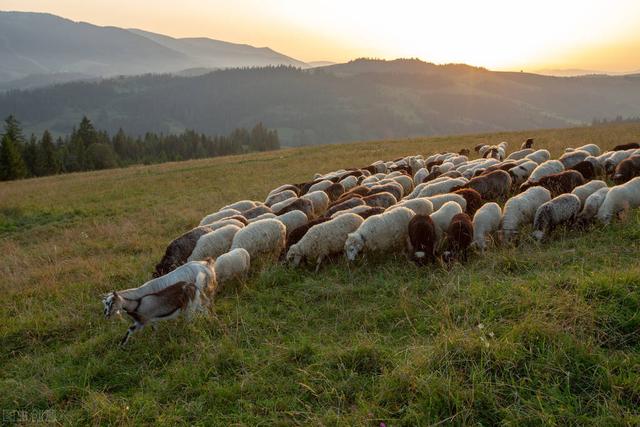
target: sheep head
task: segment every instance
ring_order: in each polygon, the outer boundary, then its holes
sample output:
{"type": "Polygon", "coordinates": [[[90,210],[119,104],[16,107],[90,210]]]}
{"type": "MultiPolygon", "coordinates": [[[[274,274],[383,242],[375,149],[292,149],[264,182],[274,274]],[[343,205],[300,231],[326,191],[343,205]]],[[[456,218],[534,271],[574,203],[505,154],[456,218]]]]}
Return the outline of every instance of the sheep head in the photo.
{"type": "Polygon", "coordinates": [[[349,261],[354,261],[360,252],[364,247],[364,240],[359,233],[350,233],[347,238],[344,248],[345,254],[349,261]]]}

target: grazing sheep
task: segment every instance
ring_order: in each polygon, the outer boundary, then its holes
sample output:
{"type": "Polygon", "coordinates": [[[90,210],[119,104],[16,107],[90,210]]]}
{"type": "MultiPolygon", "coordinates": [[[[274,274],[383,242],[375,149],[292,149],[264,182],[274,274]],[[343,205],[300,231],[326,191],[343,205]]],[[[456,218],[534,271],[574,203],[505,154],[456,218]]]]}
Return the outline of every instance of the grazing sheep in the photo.
{"type": "Polygon", "coordinates": [[[527,182],[531,183],[535,183],[540,179],[545,176],[556,174],[561,172],[565,170],[564,165],[560,161],[556,160],[547,160],[536,167],[530,175],[527,182]]]}
{"type": "Polygon", "coordinates": [[[578,172],[587,180],[594,179],[597,175],[596,169],[593,163],[585,159],[577,164],[569,168],[570,170],[574,170],[578,172]]]}
{"type": "Polygon", "coordinates": [[[298,210],[294,210],[280,215],[275,218],[284,224],[286,228],[287,235],[292,231],[308,222],[308,218],[303,212],[298,210]]]}
{"type": "Polygon", "coordinates": [[[463,149],[459,150],[458,154],[464,156],[469,156],[470,154],[470,150],[467,148],[461,148],[463,149]]]}
{"type": "Polygon", "coordinates": [[[482,169],[476,170],[474,174],[475,176],[486,175],[494,171],[498,170],[507,171],[512,168],[516,166],[517,166],[516,162],[509,162],[505,161],[489,167],[485,169],[482,169]]]}
{"type": "Polygon", "coordinates": [[[538,240],[542,240],[546,233],[551,232],[557,225],[568,223],[572,223],[576,220],[581,207],[581,203],[578,197],[572,194],[563,194],[541,205],[536,211],[534,219],[533,231],[532,236],[538,240]]]}
{"type": "Polygon", "coordinates": [[[375,252],[389,250],[403,245],[407,236],[409,222],[415,214],[409,209],[401,207],[384,213],[367,218],[356,231],[349,234],[344,245],[344,251],[346,256],[349,261],[354,261],[358,255],[364,250],[375,252]]]}
{"type": "Polygon", "coordinates": [[[527,149],[531,149],[534,143],[534,138],[528,138],[522,143],[521,148],[521,150],[527,149]]]}
{"type": "Polygon", "coordinates": [[[240,211],[233,209],[226,209],[207,215],[200,221],[199,226],[203,226],[232,216],[241,215],[240,211]]]}
{"type": "Polygon", "coordinates": [[[359,197],[354,197],[333,205],[329,208],[325,214],[325,216],[330,217],[337,212],[347,210],[353,208],[357,206],[361,206],[365,205],[365,203],[362,198],[363,197],[357,198],[359,197]]]}
{"type": "Polygon", "coordinates": [[[317,182],[310,186],[308,190],[308,191],[304,194],[309,193],[316,191],[323,191],[330,187],[333,183],[331,180],[326,179],[319,182],[317,182]]]}
{"type": "Polygon", "coordinates": [[[403,176],[398,176],[393,178],[393,180],[401,185],[403,189],[403,195],[408,194],[413,190],[414,186],[413,179],[405,175],[401,175],[403,176]]]}
{"type": "Polygon", "coordinates": [[[501,227],[503,239],[507,242],[518,233],[520,227],[531,223],[534,219],[535,214],[539,206],[551,200],[551,193],[546,188],[540,187],[533,187],[509,199],[504,206],[501,222],[501,227]]]}
{"type": "Polygon", "coordinates": [[[387,192],[392,194],[396,199],[396,200],[400,200],[403,196],[404,192],[403,187],[399,184],[395,182],[390,182],[385,184],[372,187],[367,195],[373,195],[379,193],[387,192]]]}
{"type": "Polygon", "coordinates": [[[467,213],[471,216],[473,216],[477,210],[481,207],[483,202],[481,194],[477,191],[473,189],[469,188],[463,188],[465,189],[460,189],[453,192],[455,194],[462,196],[466,202],[466,206],[464,210],[467,213]]]}
{"type": "Polygon", "coordinates": [[[242,200],[226,206],[220,210],[233,209],[240,211],[241,212],[254,208],[256,206],[256,202],[249,200],[242,200]]]}
{"type": "Polygon", "coordinates": [[[200,261],[209,258],[215,258],[229,251],[232,242],[235,235],[241,228],[232,225],[228,225],[217,230],[208,233],[199,238],[191,255],[189,256],[188,261],[200,261]]]}
{"type": "Polygon", "coordinates": [[[442,194],[425,198],[431,202],[433,207],[434,212],[440,209],[446,202],[452,201],[460,205],[462,211],[465,211],[467,207],[466,204],[466,199],[462,195],[453,193],[445,193],[447,194],[442,194]]]}
{"type": "Polygon", "coordinates": [[[587,152],[592,156],[597,156],[601,154],[601,150],[599,146],[595,144],[588,144],[575,148],[569,148],[565,149],[565,152],[581,151],[585,151],[587,152]]]}
{"type": "Polygon", "coordinates": [[[315,225],[323,223],[327,221],[331,220],[331,218],[324,217],[318,218],[311,221],[303,225],[296,228],[289,233],[288,233],[286,245],[286,249],[285,253],[288,252],[289,247],[297,242],[306,234],[309,229],[315,225]]]}
{"type": "Polygon", "coordinates": [[[350,213],[358,214],[359,215],[364,212],[368,212],[367,211],[372,208],[366,205],[361,205],[348,209],[339,211],[334,213],[330,218],[334,218],[338,216],[350,213]]]}
{"type": "Polygon", "coordinates": [[[588,197],[599,189],[607,187],[607,185],[604,181],[598,180],[593,180],[573,189],[571,193],[575,195],[579,198],[581,202],[581,206],[584,206],[585,201],[588,197]]]}
{"type": "Polygon", "coordinates": [[[502,211],[499,205],[493,201],[484,205],[476,211],[473,217],[473,224],[474,235],[473,244],[479,248],[483,252],[485,251],[487,244],[487,236],[496,231],[499,230],[502,216],[502,211]]]}
{"type": "Polygon", "coordinates": [[[481,149],[486,146],[488,146],[487,144],[481,143],[474,146],[474,151],[478,153],[480,153],[481,149]]]}
{"type": "Polygon", "coordinates": [[[422,189],[418,195],[418,197],[428,197],[436,195],[450,192],[453,188],[458,187],[465,185],[468,181],[463,178],[451,178],[435,183],[429,184],[422,189]]]}
{"type": "Polygon", "coordinates": [[[597,217],[602,223],[607,224],[610,222],[614,215],[618,215],[626,211],[631,208],[635,208],[640,206],[640,177],[636,177],[623,184],[611,187],[597,213],[597,217]]]}
{"type": "Polygon", "coordinates": [[[345,191],[349,191],[350,190],[358,185],[358,178],[354,176],[349,176],[344,178],[338,183],[340,184],[344,187],[345,191]]]}
{"type": "Polygon", "coordinates": [[[612,151],[620,151],[632,149],[636,149],[640,148],[640,144],[638,143],[626,143],[628,144],[623,144],[615,146],[612,151]]]}
{"type": "Polygon", "coordinates": [[[460,257],[461,260],[466,261],[468,249],[473,241],[474,231],[471,219],[466,213],[459,213],[454,216],[451,221],[447,231],[447,241],[449,252],[453,259],[460,257]]]}
{"type": "Polygon", "coordinates": [[[541,186],[547,189],[551,192],[552,197],[555,197],[561,194],[570,193],[575,188],[584,184],[585,181],[583,177],[579,172],[572,170],[568,170],[552,175],[544,176],[534,183],[527,182],[520,187],[522,191],[534,186],[541,186]]]}
{"type": "Polygon", "coordinates": [[[584,203],[584,207],[578,217],[580,221],[587,222],[593,219],[597,214],[599,209],[602,205],[610,188],[608,187],[604,187],[599,189],[587,197],[584,203]]]}
{"type": "Polygon", "coordinates": [[[462,213],[462,209],[458,203],[451,201],[445,203],[442,207],[430,215],[432,220],[435,225],[438,241],[440,241],[448,229],[450,223],[453,217],[457,214],[462,213]]]}
{"type": "Polygon", "coordinates": [[[272,194],[267,197],[264,202],[266,206],[271,207],[276,204],[284,201],[290,199],[298,197],[297,191],[289,190],[285,190],[272,194]]]}
{"type": "Polygon", "coordinates": [[[332,202],[336,200],[346,192],[344,185],[339,182],[340,183],[335,183],[330,186],[326,189],[324,191],[327,195],[329,198],[330,202],[332,202]]]}
{"type": "Polygon", "coordinates": [[[421,265],[434,260],[436,253],[436,247],[438,242],[434,223],[429,215],[417,214],[409,221],[408,228],[408,233],[407,244],[411,260],[421,265]]]}
{"type": "Polygon", "coordinates": [[[366,207],[368,208],[357,213],[358,215],[364,219],[366,219],[370,217],[371,216],[378,215],[383,213],[387,210],[383,207],[366,207]]]}
{"type": "Polygon", "coordinates": [[[371,194],[362,198],[362,200],[367,206],[374,207],[380,207],[387,208],[397,203],[396,197],[392,194],[388,192],[383,192],[375,194],[371,194]]]}
{"type": "Polygon", "coordinates": [[[305,213],[309,219],[314,218],[314,208],[312,202],[308,199],[299,198],[295,199],[291,199],[284,201],[284,205],[277,204],[272,207],[273,212],[277,215],[281,215],[288,212],[295,210],[299,210],[305,213]]]}
{"type": "Polygon", "coordinates": [[[206,226],[197,227],[183,234],[171,242],[167,247],[164,255],[160,261],[155,267],[152,277],[156,278],[169,273],[187,262],[188,257],[190,256],[200,237],[210,232],[212,229],[206,226]]]}
{"type": "Polygon", "coordinates": [[[330,203],[330,199],[328,195],[323,191],[311,191],[300,197],[301,199],[305,199],[310,201],[312,205],[313,217],[317,217],[321,216],[325,213],[328,208],[330,203]]]}
{"type": "Polygon", "coordinates": [[[263,257],[273,257],[273,259],[277,259],[285,246],[286,240],[286,228],[283,223],[275,219],[266,219],[249,224],[235,235],[230,249],[243,248],[247,250],[253,263],[257,259],[263,257]]]}
{"type": "Polygon", "coordinates": [[[412,210],[414,213],[424,215],[430,215],[433,211],[433,204],[426,198],[418,198],[414,199],[408,200],[403,200],[397,203],[396,205],[389,207],[388,211],[400,207],[404,207],[412,210]]]}
{"type": "Polygon", "coordinates": [[[276,218],[276,215],[272,213],[265,213],[249,220],[248,223],[250,223],[258,221],[263,219],[276,218]]]}
{"type": "Polygon", "coordinates": [[[466,184],[461,187],[464,188],[470,188],[477,191],[481,196],[483,200],[494,201],[507,196],[511,188],[512,180],[508,172],[501,170],[497,170],[481,176],[473,178],[466,184]]]}
{"type": "Polygon", "coordinates": [[[551,156],[549,151],[545,149],[541,149],[525,156],[525,158],[536,162],[536,163],[541,164],[549,160],[551,156]]]}
{"type": "Polygon", "coordinates": [[[511,176],[514,185],[519,185],[525,182],[530,176],[533,171],[538,167],[537,163],[533,161],[528,160],[523,163],[508,170],[508,172],[511,176]]]}
{"type": "Polygon", "coordinates": [[[413,179],[414,181],[414,187],[423,182],[423,181],[429,174],[428,170],[425,168],[420,168],[415,174],[413,179]]]}
{"type": "Polygon", "coordinates": [[[245,211],[241,215],[248,220],[254,219],[262,215],[269,213],[273,213],[272,209],[269,207],[265,205],[260,205],[245,211]]]}
{"type": "Polygon", "coordinates": [[[605,170],[606,174],[613,174],[618,164],[629,157],[633,154],[633,150],[627,150],[625,151],[616,151],[604,161],[603,165],[605,170]]]}
{"type": "Polygon", "coordinates": [[[299,195],[300,189],[298,186],[291,184],[284,184],[274,189],[269,192],[268,196],[287,190],[290,190],[295,192],[297,197],[298,193],[299,195]]]}
{"type": "Polygon", "coordinates": [[[615,184],[619,185],[624,183],[630,180],[635,177],[640,175],[640,155],[633,155],[622,161],[616,166],[612,179],[615,184]]]}
{"type": "Polygon", "coordinates": [[[592,154],[586,151],[572,151],[563,154],[558,160],[564,165],[565,169],[568,169],[576,165],[584,160],[592,154]]]}
{"type": "Polygon", "coordinates": [[[250,269],[250,255],[244,248],[237,248],[219,256],[215,259],[214,268],[218,285],[218,292],[222,289],[223,285],[234,279],[241,279],[247,276],[250,269]]]}
{"type": "Polygon", "coordinates": [[[208,226],[200,226],[203,227],[209,227],[210,231],[214,231],[225,226],[229,225],[233,225],[242,228],[249,223],[247,220],[240,220],[238,216],[233,216],[235,217],[226,218],[207,225],[208,226]]]}
{"type": "Polygon", "coordinates": [[[303,259],[314,260],[316,263],[316,271],[318,270],[322,261],[327,257],[339,253],[343,250],[348,235],[356,231],[364,221],[361,217],[355,214],[344,214],[329,221],[313,226],[298,242],[290,247],[286,255],[287,262],[297,267],[303,259]]]}

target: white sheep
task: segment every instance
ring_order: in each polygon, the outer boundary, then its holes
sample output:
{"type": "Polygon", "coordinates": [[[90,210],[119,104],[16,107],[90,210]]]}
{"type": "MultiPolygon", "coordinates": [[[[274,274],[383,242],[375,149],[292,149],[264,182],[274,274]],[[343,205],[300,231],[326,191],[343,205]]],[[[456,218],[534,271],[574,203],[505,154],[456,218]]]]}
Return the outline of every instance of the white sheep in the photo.
{"type": "Polygon", "coordinates": [[[429,173],[426,168],[423,167],[418,170],[415,174],[413,179],[414,181],[414,186],[421,184],[423,180],[427,177],[429,173]]]}
{"type": "Polygon", "coordinates": [[[235,209],[226,209],[207,215],[200,221],[199,226],[207,225],[223,219],[238,215],[241,215],[241,212],[235,209]]]}
{"type": "Polygon", "coordinates": [[[304,199],[308,199],[312,203],[314,215],[317,217],[321,216],[325,213],[328,208],[330,203],[330,199],[326,192],[322,191],[311,191],[300,197],[304,199]]]}
{"type": "Polygon", "coordinates": [[[403,190],[403,195],[409,194],[413,190],[414,186],[413,180],[409,177],[405,175],[401,175],[393,178],[394,181],[402,186],[403,190]]]}
{"type": "Polygon", "coordinates": [[[542,239],[546,233],[551,231],[557,226],[564,223],[572,223],[576,219],[581,207],[580,199],[575,194],[563,194],[541,205],[536,211],[534,219],[533,231],[532,236],[538,240],[542,239]]]}
{"type": "Polygon", "coordinates": [[[436,235],[439,241],[440,241],[448,229],[452,219],[455,215],[463,212],[463,211],[459,204],[452,201],[450,201],[445,203],[442,207],[430,215],[431,218],[435,226],[436,235]]]}
{"type": "Polygon", "coordinates": [[[291,184],[283,184],[269,192],[268,196],[270,196],[277,193],[282,191],[287,190],[299,191],[299,189],[295,186],[291,184]]]}
{"type": "Polygon", "coordinates": [[[607,224],[610,222],[614,215],[617,215],[631,208],[635,208],[640,206],[640,177],[636,177],[623,184],[611,187],[597,213],[597,217],[602,223],[607,224]]]}
{"type": "Polygon", "coordinates": [[[219,210],[232,209],[234,209],[243,212],[250,209],[254,208],[256,206],[256,202],[249,200],[243,200],[230,204],[226,206],[219,210]]]}
{"type": "Polygon", "coordinates": [[[248,220],[248,223],[250,223],[265,219],[273,218],[277,218],[276,217],[275,213],[267,212],[256,217],[248,220]]]}
{"type": "Polygon", "coordinates": [[[232,225],[228,225],[205,234],[198,239],[192,252],[187,261],[200,261],[209,258],[215,258],[229,251],[235,234],[242,228],[232,225]]]}
{"type": "Polygon", "coordinates": [[[434,212],[438,210],[446,203],[452,201],[458,203],[463,211],[466,211],[466,199],[462,196],[458,194],[452,193],[448,193],[429,197],[425,198],[432,203],[433,210],[434,212]]]}
{"type": "Polygon", "coordinates": [[[435,183],[430,183],[420,191],[418,197],[427,197],[450,192],[452,188],[466,184],[468,181],[463,178],[449,178],[449,179],[435,183]]]}
{"type": "Polygon", "coordinates": [[[580,150],[576,150],[564,153],[559,159],[559,160],[564,166],[566,170],[576,165],[584,160],[591,155],[588,151],[580,150]]]}
{"type": "Polygon", "coordinates": [[[284,224],[276,219],[265,219],[263,220],[251,223],[237,233],[234,238],[230,249],[243,248],[247,250],[251,258],[252,262],[261,257],[261,256],[278,258],[285,246],[286,240],[286,228],[284,224]]]}
{"type": "Polygon", "coordinates": [[[292,190],[285,190],[269,195],[265,200],[265,204],[270,207],[271,207],[279,203],[289,199],[296,198],[298,194],[292,190]]]}
{"type": "Polygon", "coordinates": [[[580,200],[583,207],[587,198],[592,194],[598,190],[602,188],[607,187],[607,185],[604,181],[598,180],[593,180],[582,185],[575,188],[571,193],[576,195],[580,200]]]}
{"type": "Polygon", "coordinates": [[[520,227],[530,223],[534,220],[535,214],[539,206],[551,200],[551,193],[545,188],[537,186],[528,189],[524,192],[517,195],[511,198],[505,203],[501,223],[501,228],[505,241],[509,241],[511,237],[518,233],[520,227]]]}
{"type": "Polygon", "coordinates": [[[535,162],[530,160],[526,160],[526,161],[514,167],[509,169],[508,172],[512,177],[514,183],[518,185],[524,183],[528,179],[531,174],[539,165],[535,162]]]}
{"type": "Polygon", "coordinates": [[[588,144],[575,148],[569,148],[565,149],[565,152],[577,151],[581,151],[580,150],[589,152],[592,156],[596,157],[600,155],[601,151],[600,147],[598,145],[594,144],[588,144]]]}
{"type": "Polygon", "coordinates": [[[331,215],[331,218],[335,218],[342,215],[347,214],[356,214],[358,215],[367,211],[371,209],[371,207],[367,205],[359,205],[361,206],[356,206],[352,208],[339,211],[336,212],[331,215]]]}
{"type": "Polygon", "coordinates": [[[278,216],[274,219],[278,220],[284,224],[286,228],[287,236],[290,232],[299,227],[306,224],[309,221],[305,213],[299,210],[293,210],[286,213],[278,216]]]}
{"type": "Polygon", "coordinates": [[[487,244],[487,235],[491,234],[499,229],[502,215],[502,211],[499,205],[494,202],[484,204],[474,215],[473,220],[474,239],[472,244],[477,247],[483,252],[485,251],[487,244]]]}
{"type": "Polygon", "coordinates": [[[388,208],[389,211],[400,207],[404,207],[412,210],[416,214],[426,215],[430,215],[433,211],[433,205],[429,199],[425,198],[417,198],[415,199],[407,200],[403,200],[399,202],[399,203],[388,208]]]}
{"type": "Polygon", "coordinates": [[[507,160],[519,160],[523,159],[528,155],[534,152],[534,149],[528,148],[526,149],[522,149],[511,153],[506,159],[507,160]]]}
{"type": "Polygon", "coordinates": [[[544,149],[540,149],[524,157],[528,159],[534,161],[539,164],[541,164],[545,162],[551,158],[550,152],[548,150],[544,149]]]}
{"type": "Polygon", "coordinates": [[[352,175],[347,177],[346,177],[339,181],[343,186],[345,189],[345,191],[348,191],[353,188],[358,184],[358,178],[352,175]]]}
{"type": "Polygon", "coordinates": [[[303,259],[312,260],[316,262],[316,271],[318,270],[323,260],[328,256],[339,253],[343,250],[348,235],[356,231],[364,221],[360,216],[352,213],[347,213],[325,222],[317,224],[310,228],[300,241],[290,247],[286,257],[288,263],[294,266],[298,266],[303,259]]]}
{"type": "Polygon", "coordinates": [[[597,214],[599,209],[602,205],[610,188],[608,187],[604,187],[599,189],[587,197],[584,203],[584,207],[579,215],[579,219],[583,221],[589,221],[594,218],[597,214]]]}
{"type": "Polygon", "coordinates": [[[247,250],[241,248],[237,248],[219,256],[215,261],[214,268],[219,289],[220,290],[224,284],[234,279],[240,279],[246,277],[250,269],[250,256],[247,250]]]}
{"type": "Polygon", "coordinates": [[[349,234],[344,245],[344,251],[346,256],[349,261],[355,260],[359,253],[364,250],[376,252],[402,247],[404,244],[408,234],[408,223],[415,214],[410,209],[401,207],[381,214],[372,216],[366,219],[355,232],[349,234]]]}
{"type": "Polygon", "coordinates": [[[318,182],[310,186],[307,192],[308,193],[310,193],[316,191],[322,191],[326,189],[332,185],[334,183],[330,180],[325,180],[318,182]]]}
{"type": "Polygon", "coordinates": [[[620,162],[631,156],[635,150],[631,149],[627,150],[624,150],[613,152],[609,157],[604,160],[602,164],[605,170],[608,174],[612,173],[620,162]]]}
{"type": "Polygon", "coordinates": [[[560,161],[556,160],[547,160],[536,167],[529,176],[528,181],[534,183],[539,181],[542,177],[559,173],[565,170],[564,165],[560,161]]]}
{"type": "Polygon", "coordinates": [[[240,228],[244,228],[245,224],[239,220],[234,218],[227,218],[212,223],[205,226],[199,226],[202,227],[207,227],[211,230],[209,231],[214,231],[223,227],[230,225],[236,226],[240,228]]]}

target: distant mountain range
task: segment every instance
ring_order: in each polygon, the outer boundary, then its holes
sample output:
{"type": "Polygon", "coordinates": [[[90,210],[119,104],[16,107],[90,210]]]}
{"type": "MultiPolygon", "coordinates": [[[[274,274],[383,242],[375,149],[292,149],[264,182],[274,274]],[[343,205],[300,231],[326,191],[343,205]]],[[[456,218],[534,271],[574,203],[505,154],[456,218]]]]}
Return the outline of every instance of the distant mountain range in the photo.
{"type": "Polygon", "coordinates": [[[283,66],[262,68],[217,70],[193,69],[190,73],[140,76],[68,83],[26,91],[12,91],[0,96],[0,118],[12,113],[25,125],[27,132],[41,132],[46,128],[58,134],[69,132],[86,113],[98,127],[113,132],[121,127],[131,134],[142,134],[147,131],[172,132],[190,129],[210,134],[226,134],[236,127],[250,127],[260,121],[270,128],[278,129],[283,145],[300,145],[415,136],[574,126],[592,122],[592,118],[605,118],[637,116],[640,111],[640,74],[620,76],[553,77],[519,72],[495,72],[462,64],[437,65],[416,60],[387,61],[360,59],[348,63],[308,69],[283,66]]]}
{"type": "Polygon", "coordinates": [[[282,65],[307,68],[307,64],[266,47],[260,48],[205,38],[175,38],[141,30],[98,26],[87,23],[73,21],[49,14],[17,12],[0,12],[0,89],[26,88],[81,79],[150,73],[171,73],[189,69],[204,68],[209,69],[282,65]]]}

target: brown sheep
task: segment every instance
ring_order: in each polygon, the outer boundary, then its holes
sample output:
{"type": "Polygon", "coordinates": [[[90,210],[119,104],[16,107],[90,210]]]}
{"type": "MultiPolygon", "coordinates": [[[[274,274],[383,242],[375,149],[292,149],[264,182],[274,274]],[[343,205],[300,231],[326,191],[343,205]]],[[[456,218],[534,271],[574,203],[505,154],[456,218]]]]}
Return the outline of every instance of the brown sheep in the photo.
{"type": "Polygon", "coordinates": [[[160,261],[155,267],[152,277],[156,278],[169,273],[178,267],[186,263],[188,258],[192,253],[199,238],[203,235],[211,231],[211,228],[204,226],[193,229],[183,234],[171,242],[167,247],[164,255],[160,261]]]}
{"type": "Polygon", "coordinates": [[[404,191],[401,185],[397,183],[391,183],[379,185],[370,189],[370,192],[366,195],[369,196],[385,192],[391,193],[394,197],[398,200],[402,199],[404,191]]]}
{"type": "Polygon", "coordinates": [[[480,175],[485,175],[496,170],[500,170],[507,171],[512,168],[518,165],[514,162],[501,162],[501,163],[491,166],[485,169],[481,169],[481,171],[480,175]]]}
{"type": "Polygon", "coordinates": [[[482,147],[488,144],[484,143],[481,143],[474,146],[474,150],[475,152],[479,152],[482,147]]]}
{"type": "Polygon", "coordinates": [[[470,150],[467,148],[462,148],[458,153],[459,155],[468,156],[470,155],[470,150]]]}
{"type": "Polygon", "coordinates": [[[410,166],[404,165],[397,165],[389,169],[390,172],[399,171],[404,174],[408,176],[411,176],[412,172],[410,166]]]}
{"type": "Polygon", "coordinates": [[[463,197],[466,201],[466,211],[472,218],[475,213],[483,204],[482,199],[480,193],[473,189],[469,188],[463,188],[465,189],[460,189],[453,192],[454,194],[458,194],[463,197]]]}
{"type": "Polygon", "coordinates": [[[325,222],[330,220],[332,218],[326,217],[321,217],[323,218],[318,218],[311,221],[294,229],[288,234],[286,244],[286,249],[283,253],[283,255],[287,253],[290,246],[299,242],[302,238],[312,226],[325,222]]]}
{"type": "Polygon", "coordinates": [[[332,202],[338,199],[344,194],[345,190],[344,186],[340,183],[339,182],[333,184],[324,190],[325,193],[329,196],[329,200],[332,202]]]}
{"type": "Polygon", "coordinates": [[[522,149],[527,149],[532,148],[532,147],[534,143],[534,139],[532,138],[528,138],[522,143],[521,148],[522,149]]]}
{"type": "Polygon", "coordinates": [[[362,199],[364,196],[360,194],[356,193],[345,193],[345,194],[335,201],[330,203],[329,208],[339,204],[345,201],[355,198],[362,199]]]}
{"type": "Polygon", "coordinates": [[[412,217],[408,226],[408,245],[410,248],[410,257],[417,265],[423,265],[434,260],[436,253],[437,238],[435,226],[430,216],[418,214],[412,217]]]}
{"type": "Polygon", "coordinates": [[[594,179],[597,175],[596,168],[593,163],[587,160],[585,160],[569,168],[569,170],[574,170],[580,172],[586,180],[590,180],[594,179]]]}
{"type": "Polygon", "coordinates": [[[473,226],[470,217],[465,213],[459,213],[453,217],[447,231],[447,244],[449,251],[449,256],[455,260],[459,256],[462,261],[467,261],[467,252],[473,240],[473,226]]]}
{"type": "Polygon", "coordinates": [[[426,164],[426,166],[425,166],[428,171],[432,171],[430,170],[434,167],[433,166],[441,165],[443,162],[443,160],[436,160],[438,161],[433,161],[426,164]]]}
{"type": "Polygon", "coordinates": [[[295,195],[299,195],[300,191],[300,187],[294,184],[287,184],[278,188],[277,191],[274,191],[273,194],[275,194],[288,190],[294,191],[297,194],[295,195]]]}
{"type": "Polygon", "coordinates": [[[462,174],[456,170],[451,170],[447,172],[440,175],[440,177],[446,177],[457,178],[462,176],[462,174]]]}
{"type": "Polygon", "coordinates": [[[354,207],[359,206],[366,205],[362,198],[352,198],[337,204],[330,207],[325,214],[326,217],[330,217],[335,213],[344,210],[350,209],[354,207]]]}
{"type": "Polygon", "coordinates": [[[439,177],[442,173],[436,170],[429,173],[422,181],[422,183],[426,183],[431,181],[439,177]]]}
{"type": "Polygon", "coordinates": [[[242,216],[248,220],[251,219],[255,218],[266,213],[273,213],[272,209],[269,207],[265,205],[260,205],[243,212],[242,211],[242,216]]]}
{"type": "Polygon", "coordinates": [[[631,149],[635,149],[640,148],[640,144],[638,143],[630,143],[626,144],[623,144],[615,146],[612,151],[619,151],[631,149]]]}
{"type": "Polygon", "coordinates": [[[613,175],[612,179],[616,185],[622,184],[628,181],[637,176],[640,176],[640,155],[634,155],[622,161],[617,165],[613,175]]]}
{"type": "Polygon", "coordinates": [[[512,179],[509,173],[501,170],[497,170],[481,176],[473,178],[466,184],[457,188],[454,188],[454,191],[463,188],[470,188],[476,190],[481,196],[483,200],[490,201],[494,201],[507,196],[511,188],[512,183],[512,179]]]}
{"type": "Polygon", "coordinates": [[[388,192],[379,192],[381,193],[372,194],[365,196],[362,200],[367,206],[374,207],[380,207],[387,208],[397,203],[397,199],[392,193],[388,192]]]}
{"type": "Polygon", "coordinates": [[[375,166],[371,165],[368,166],[361,169],[369,171],[372,175],[376,173],[377,173],[375,166]]]}
{"type": "Polygon", "coordinates": [[[314,216],[313,203],[308,199],[303,198],[299,198],[294,201],[281,209],[277,213],[279,216],[284,214],[295,210],[299,210],[306,214],[307,218],[312,219],[314,216]]]}
{"type": "Polygon", "coordinates": [[[371,216],[378,215],[384,213],[386,209],[383,207],[369,207],[368,209],[362,212],[358,213],[358,215],[362,217],[364,219],[366,219],[371,216]]]}
{"type": "Polygon", "coordinates": [[[550,191],[552,198],[554,198],[565,193],[571,193],[574,188],[584,184],[585,182],[584,178],[578,171],[572,170],[568,170],[559,173],[542,177],[540,180],[534,183],[528,182],[523,184],[520,188],[521,192],[533,186],[541,186],[550,191]]]}

